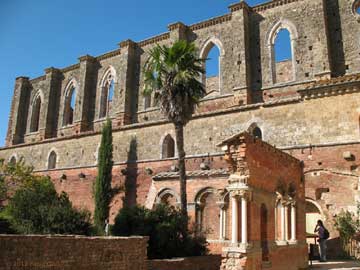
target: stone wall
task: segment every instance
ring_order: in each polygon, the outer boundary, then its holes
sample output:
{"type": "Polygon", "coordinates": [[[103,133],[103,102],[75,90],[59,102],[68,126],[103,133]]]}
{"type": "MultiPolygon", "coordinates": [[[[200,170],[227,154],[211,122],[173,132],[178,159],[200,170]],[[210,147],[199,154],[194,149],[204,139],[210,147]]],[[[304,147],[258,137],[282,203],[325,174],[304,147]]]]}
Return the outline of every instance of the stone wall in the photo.
{"type": "Polygon", "coordinates": [[[208,256],[180,258],[164,260],[148,260],[148,270],[189,270],[187,269],[196,270],[219,270],[221,261],[221,255],[210,255],[208,256]]]}
{"type": "Polygon", "coordinates": [[[323,2],[322,0],[297,0],[287,1],[282,0],[271,2],[251,8],[243,2],[232,5],[228,14],[187,26],[181,23],[169,24],[169,32],[138,42],[127,40],[120,43],[120,49],[95,57],[87,55],[80,57],[78,63],[62,69],[46,68],[44,76],[30,80],[25,77],[19,77],[15,84],[13,103],[9,121],[9,130],[7,138],[7,145],[36,142],[49,138],[69,136],[89,131],[99,130],[104,119],[99,114],[104,83],[104,77],[110,69],[114,75],[114,99],[107,115],[113,119],[115,127],[140,122],[146,122],[162,119],[161,114],[154,112],[154,103],[148,108],[144,108],[143,83],[143,75],[142,68],[148,57],[148,51],[157,44],[169,45],[177,39],[186,39],[195,42],[199,49],[199,56],[205,58],[212,47],[217,46],[220,52],[219,95],[236,95],[238,105],[251,103],[258,100],[257,94],[252,90],[264,90],[281,87],[274,78],[276,71],[272,48],[278,30],[285,28],[290,32],[293,52],[292,57],[293,76],[284,71],[282,77],[278,82],[288,81],[288,84],[302,84],[322,78],[329,78],[330,72],[334,75],[354,74],[360,70],[360,64],[356,59],[359,51],[359,47],[352,37],[357,34],[358,15],[353,10],[353,1],[348,0],[323,2]],[[74,116],[74,125],[63,126],[65,96],[67,87],[73,80],[78,88],[74,116]],[[40,126],[38,131],[30,132],[30,122],[34,100],[37,95],[41,96],[40,126]]]}
{"type": "Polygon", "coordinates": [[[0,270],[21,269],[50,269],[55,270],[76,269],[83,270],[81,269],[95,270],[102,269],[115,270],[146,270],[147,248],[147,237],[107,237],[109,238],[97,237],[65,236],[40,236],[0,235],[0,244],[1,248],[0,259],[0,270]]]}

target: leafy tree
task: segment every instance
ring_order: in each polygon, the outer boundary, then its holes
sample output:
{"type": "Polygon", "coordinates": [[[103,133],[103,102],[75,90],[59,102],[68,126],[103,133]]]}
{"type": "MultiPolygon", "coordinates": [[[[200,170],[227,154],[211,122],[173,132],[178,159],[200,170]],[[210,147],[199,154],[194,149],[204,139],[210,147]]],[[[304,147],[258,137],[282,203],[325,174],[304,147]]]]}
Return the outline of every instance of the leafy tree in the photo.
{"type": "Polygon", "coordinates": [[[352,213],[348,211],[343,211],[343,210],[336,216],[335,221],[335,228],[339,231],[340,237],[342,240],[344,245],[346,245],[352,237],[354,237],[360,230],[360,220],[352,213]]]}
{"type": "Polygon", "coordinates": [[[181,212],[172,207],[163,204],[161,205],[157,205],[153,211],[140,206],[136,206],[129,208],[126,207],[121,210],[115,219],[115,223],[112,229],[112,234],[122,236],[129,236],[134,235],[149,236],[148,255],[149,259],[159,259],[177,257],[205,255],[207,252],[206,241],[204,237],[198,236],[194,236],[182,225],[184,222],[184,217],[181,212]]]}
{"type": "Polygon", "coordinates": [[[26,234],[90,234],[91,227],[90,218],[90,213],[87,211],[79,211],[73,207],[66,193],[57,194],[54,186],[49,177],[35,176],[33,180],[18,188],[10,199],[8,204],[5,209],[5,215],[10,222],[14,230],[19,233],[26,234]]]}
{"type": "Polygon", "coordinates": [[[97,230],[98,235],[104,233],[105,220],[107,220],[109,215],[109,205],[112,199],[113,191],[111,185],[112,178],[113,156],[112,131],[112,126],[111,122],[108,118],[103,128],[102,133],[101,144],[99,149],[98,164],[98,174],[95,182],[94,191],[95,206],[94,217],[94,224],[97,230]]]}
{"type": "Polygon", "coordinates": [[[183,215],[187,217],[186,179],[184,140],[183,128],[189,122],[199,101],[205,94],[205,90],[203,85],[199,80],[200,75],[204,73],[203,65],[204,59],[197,58],[197,50],[194,44],[181,40],[176,42],[170,47],[158,45],[149,52],[150,56],[144,67],[144,95],[150,95],[153,91],[155,100],[159,105],[162,112],[168,120],[174,124],[176,137],[176,142],[178,153],[178,161],[180,181],[181,209],[183,215]]]}

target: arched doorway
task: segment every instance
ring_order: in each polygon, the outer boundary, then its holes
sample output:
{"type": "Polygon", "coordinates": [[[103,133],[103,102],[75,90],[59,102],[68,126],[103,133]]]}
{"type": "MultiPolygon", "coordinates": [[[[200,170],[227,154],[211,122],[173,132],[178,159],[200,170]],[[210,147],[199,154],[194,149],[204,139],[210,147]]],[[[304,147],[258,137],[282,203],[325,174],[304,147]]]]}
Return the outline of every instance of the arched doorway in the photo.
{"type": "Polygon", "coordinates": [[[306,233],[314,234],[314,229],[318,220],[320,219],[323,220],[324,218],[323,214],[319,205],[314,201],[310,199],[306,199],[306,233]]]}

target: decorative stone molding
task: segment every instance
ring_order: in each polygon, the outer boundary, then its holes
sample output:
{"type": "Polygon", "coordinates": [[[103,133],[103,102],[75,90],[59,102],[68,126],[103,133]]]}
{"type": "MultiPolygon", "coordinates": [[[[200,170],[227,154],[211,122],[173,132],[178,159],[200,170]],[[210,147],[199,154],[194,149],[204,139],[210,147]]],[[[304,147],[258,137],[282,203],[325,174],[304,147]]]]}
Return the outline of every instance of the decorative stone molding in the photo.
{"type": "Polygon", "coordinates": [[[170,33],[168,32],[161,34],[145,40],[138,42],[139,47],[143,47],[148,45],[160,42],[164,40],[166,40],[170,38],[170,33]]]}
{"type": "Polygon", "coordinates": [[[60,70],[62,71],[60,72],[64,72],[63,73],[78,69],[80,68],[80,64],[78,63],[73,65],[72,65],[68,67],[66,67],[60,70]]]}
{"type": "Polygon", "coordinates": [[[94,61],[95,59],[94,57],[87,54],[87,55],[81,56],[77,59],[81,62],[86,61],[94,61]]]}
{"type": "Polygon", "coordinates": [[[121,54],[121,50],[119,49],[112,51],[101,55],[96,57],[95,59],[99,61],[113,57],[121,54]]]}
{"type": "Polygon", "coordinates": [[[248,4],[244,1],[240,1],[240,3],[236,3],[229,6],[228,8],[229,8],[231,12],[234,12],[239,10],[244,9],[248,11],[252,10],[251,9],[248,4]]]}
{"type": "Polygon", "coordinates": [[[176,22],[168,25],[168,30],[171,31],[182,28],[185,29],[188,27],[188,26],[181,22],[176,22]]]}
{"type": "Polygon", "coordinates": [[[123,41],[122,41],[118,44],[120,47],[121,48],[131,47],[135,47],[137,43],[130,39],[128,39],[123,41]]]}
{"type": "Polygon", "coordinates": [[[268,9],[275,8],[279,6],[285,5],[290,3],[302,1],[303,0],[274,0],[272,1],[252,7],[252,11],[259,12],[264,11],[268,9]]]}
{"type": "Polygon", "coordinates": [[[189,27],[190,30],[195,31],[204,28],[227,22],[231,20],[232,16],[231,14],[227,14],[222,16],[217,17],[204,21],[191,25],[189,27]]]}

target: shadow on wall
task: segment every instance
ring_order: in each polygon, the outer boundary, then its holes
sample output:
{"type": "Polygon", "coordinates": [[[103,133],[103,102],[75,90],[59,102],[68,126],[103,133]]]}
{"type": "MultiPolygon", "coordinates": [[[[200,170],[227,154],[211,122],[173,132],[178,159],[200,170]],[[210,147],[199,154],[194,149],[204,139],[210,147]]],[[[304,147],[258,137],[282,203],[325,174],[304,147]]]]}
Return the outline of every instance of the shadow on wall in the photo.
{"type": "Polygon", "coordinates": [[[125,191],[125,195],[123,198],[123,206],[126,207],[132,206],[136,205],[137,201],[137,187],[138,169],[137,162],[138,158],[137,151],[137,141],[136,137],[133,137],[130,142],[130,144],[127,157],[126,168],[124,169],[125,177],[125,185],[124,183],[125,191]]]}

